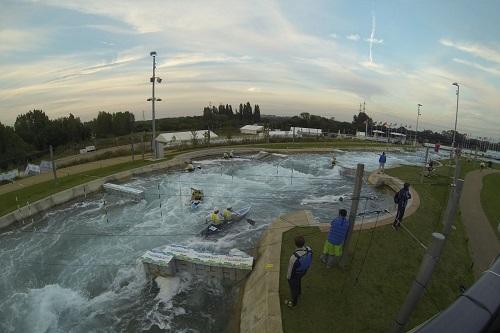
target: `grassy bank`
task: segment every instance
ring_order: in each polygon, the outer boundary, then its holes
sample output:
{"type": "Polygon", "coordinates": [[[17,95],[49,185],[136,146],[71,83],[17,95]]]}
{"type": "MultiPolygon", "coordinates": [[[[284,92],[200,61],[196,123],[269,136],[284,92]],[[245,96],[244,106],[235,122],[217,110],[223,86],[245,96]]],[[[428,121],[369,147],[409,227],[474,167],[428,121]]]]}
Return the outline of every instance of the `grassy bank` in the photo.
{"type": "MultiPolygon", "coordinates": [[[[354,233],[350,249],[352,253],[350,263],[346,270],[335,268],[328,270],[318,260],[326,235],[315,228],[295,228],[284,234],[281,256],[280,295],[282,306],[283,327],[285,332],[385,332],[392,324],[395,316],[404,299],[419,268],[424,251],[404,230],[394,231],[389,225],[379,228],[354,233]],[[293,250],[293,237],[302,233],[315,252],[315,260],[310,271],[303,281],[303,295],[296,308],[290,309],[283,305],[283,300],[289,296],[289,290],[285,276],[288,259],[293,250]],[[363,265],[365,254],[367,259],[363,265]]],[[[452,303],[460,293],[459,286],[463,285],[467,287],[473,283],[472,262],[468,253],[464,230],[461,223],[457,222],[451,233],[427,291],[419,303],[407,328],[413,327],[429,318],[452,303]]],[[[436,176],[424,179],[424,184],[418,184],[420,168],[414,167],[402,167],[388,170],[389,174],[412,183],[422,199],[420,209],[413,215],[403,221],[408,229],[425,244],[430,244],[432,231],[441,231],[441,220],[448,193],[448,169],[444,167],[437,171],[436,176]]]]}
{"type": "Polygon", "coordinates": [[[500,221],[500,208],[498,196],[498,190],[500,187],[500,173],[487,175],[483,179],[483,187],[481,191],[481,201],[483,209],[488,219],[496,233],[497,236],[500,240],[500,232],[498,228],[500,221]]]}
{"type": "Polygon", "coordinates": [[[67,189],[90,181],[102,177],[123,171],[154,163],[149,161],[137,160],[97,169],[81,173],[60,177],[57,186],[52,180],[43,182],[14,191],[0,195],[0,216],[2,216],[17,209],[18,205],[21,207],[27,204],[27,202],[34,202],[50,195],[67,189]]]}

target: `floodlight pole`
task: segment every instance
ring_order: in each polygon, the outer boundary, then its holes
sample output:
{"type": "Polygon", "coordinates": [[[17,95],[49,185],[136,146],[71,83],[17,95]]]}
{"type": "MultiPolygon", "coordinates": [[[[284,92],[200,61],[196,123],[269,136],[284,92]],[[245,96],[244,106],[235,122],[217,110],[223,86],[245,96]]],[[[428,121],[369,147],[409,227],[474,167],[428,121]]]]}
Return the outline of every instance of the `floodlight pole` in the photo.
{"type": "Polygon", "coordinates": [[[147,99],[147,101],[151,101],[152,103],[152,147],[153,157],[154,159],[158,158],[158,155],[156,143],[155,138],[156,140],[155,112],[155,102],[157,101],[161,101],[161,99],[155,97],[155,85],[156,81],[161,84],[161,78],[157,77],[156,76],[155,72],[156,68],[156,62],[155,58],[157,53],[155,52],[157,51],[151,51],[149,55],[153,57],[153,76],[149,79],[152,84],[152,97],[147,99]]]}
{"type": "Polygon", "coordinates": [[[460,87],[458,83],[457,82],[453,82],[455,83],[451,84],[457,87],[456,93],[457,97],[456,106],[456,114],[454,130],[453,135],[452,143],[451,158],[453,157],[455,145],[455,141],[457,128],[458,110],[459,101],[459,97],[460,87]]]}
{"type": "Polygon", "coordinates": [[[418,104],[417,118],[415,134],[415,138],[413,146],[416,146],[418,132],[419,116],[421,115],[420,111],[420,107],[424,105],[421,104],[418,104]]]}

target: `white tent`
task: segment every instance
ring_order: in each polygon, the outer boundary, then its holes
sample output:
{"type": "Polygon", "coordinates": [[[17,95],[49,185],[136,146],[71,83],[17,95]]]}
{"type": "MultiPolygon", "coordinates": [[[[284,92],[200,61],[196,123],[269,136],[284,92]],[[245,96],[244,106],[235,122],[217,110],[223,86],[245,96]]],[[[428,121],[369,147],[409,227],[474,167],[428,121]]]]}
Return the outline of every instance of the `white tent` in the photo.
{"type": "Polygon", "coordinates": [[[159,134],[155,140],[160,143],[171,145],[179,144],[183,142],[190,143],[193,139],[193,133],[197,140],[203,141],[207,132],[211,133],[210,134],[210,140],[218,137],[214,132],[205,130],[198,131],[172,132],[159,134]]]}
{"type": "Polygon", "coordinates": [[[260,125],[246,125],[240,128],[240,132],[243,134],[251,134],[256,135],[261,132],[262,132],[264,127],[260,125]]]}

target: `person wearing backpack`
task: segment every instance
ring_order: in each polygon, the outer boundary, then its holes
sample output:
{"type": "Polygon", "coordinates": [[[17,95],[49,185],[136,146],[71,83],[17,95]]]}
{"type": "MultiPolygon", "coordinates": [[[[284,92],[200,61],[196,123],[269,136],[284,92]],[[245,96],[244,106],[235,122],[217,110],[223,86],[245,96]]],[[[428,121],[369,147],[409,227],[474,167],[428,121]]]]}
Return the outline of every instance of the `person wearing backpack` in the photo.
{"type": "Polygon", "coordinates": [[[320,258],[323,263],[325,263],[327,268],[331,268],[338,260],[342,255],[343,246],[349,227],[349,222],[347,218],[347,211],[344,209],[339,209],[339,216],[332,220],[330,230],[328,234],[327,238],[324,244],[323,253],[320,258]]]}
{"type": "Polygon", "coordinates": [[[411,199],[410,187],[410,183],[404,183],[404,185],[402,189],[395,194],[394,199],[394,203],[397,204],[397,211],[395,219],[392,226],[394,230],[398,230],[402,222],[406,207],[409,199],[411,199]]]}
{"type": "Polygon", "coordinates": [[[313,252],[309,246],[305,246],[305,240],[303,236],[299,235],[300,236],[295,237],[295,244],[296,248],[290,258],[288,268],[287,275],[287,279],[290,287],[291,295],[291,300],[285,300],[285,304],[289,307],[293,307],[297,305],[298,298],[301,294],[301,280],[311,265],[313,252]]]}

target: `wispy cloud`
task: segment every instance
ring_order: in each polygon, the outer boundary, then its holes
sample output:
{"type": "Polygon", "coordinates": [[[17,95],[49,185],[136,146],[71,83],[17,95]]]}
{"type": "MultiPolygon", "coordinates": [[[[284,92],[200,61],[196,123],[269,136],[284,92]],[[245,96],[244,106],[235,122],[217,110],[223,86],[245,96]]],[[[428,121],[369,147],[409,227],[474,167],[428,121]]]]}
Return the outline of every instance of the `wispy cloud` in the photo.
{"type": "Polygon", "coordinates": [[[484,66],[480,64],[462,59],[457,58],[453,58],[453,60],[454,62],[469,66],[475,68],[494,75],[500,75],[500,69],[497,68],[484,66]]]}
{"type": "Polygon", "coordinates": [[[329,36],[334,39],[337,39],[338,38],[337,34],[333,33],[332,32],[329,36]]]}
{"type": "Polygon", "coordinates": [[[19,51],[25,51],[37,48],[45,42],[46,38],[46,32],[42,29],[32,30],[4,29],[0,29],[0,53],[7,53],[19,51]]]}
{"type": "Polygon", "coordinates": [[[489,46],[476,43],[466,42],[456,42],[449,39],[443,38],[439,42],[445,46],[454,48],[458,50],[462,51],[491,62],[500,63],[500,49],[489,46]]]}
{"type": "Polygon", "coordinates": [[[349,40],[356,41],[358,41],[360,39],[360,35],[358,34],[350,34],[345,37],[349,40]]]}
{"type": "Polygon", "coordinates": [[[372,27],[371,31],[370,38],[369,38],[365,40],[369,42],[369,62],[372,63],[373,63],[372,49],[373,49],[373,43],[377,43],[378,44],[383,42],[383,40],[380,40],[375,38],[376,20],[375,14],[372,13],[372,27]]]}

